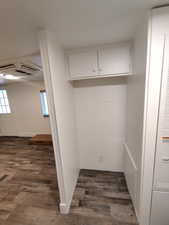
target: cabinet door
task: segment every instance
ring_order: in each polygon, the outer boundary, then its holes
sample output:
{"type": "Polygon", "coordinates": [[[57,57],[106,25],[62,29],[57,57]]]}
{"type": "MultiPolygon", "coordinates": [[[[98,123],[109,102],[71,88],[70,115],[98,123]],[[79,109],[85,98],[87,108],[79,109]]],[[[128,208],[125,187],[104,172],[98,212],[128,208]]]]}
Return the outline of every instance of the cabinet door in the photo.
{"type": "Polygon", "coordinates": [[[102,75],[110,75],[126,74],[126,75],[130,73],[130,44],[128,43],[124,43],[122,44],[118,44],[110,46],[107,46],[99,49],[99,74],[102,75]]]}
{"type": "Polygon", "coordinates": [[[168,225],[169,223],[169,192],[155,192],[154,190],[152,200],[151,217],[151,225],[168,225]]]}
{"type": "Polygon", "coordinates": [[[97,65],[97,50],[83,50],[85,51],[70,53],[68,57],[69,65],[69,70],[71,78],[72,79],[77,79],[81,77],[85,77],[96,76],[98,72],[97,65]]]}
{"type": "Polygon", "coordinates": [[[154,184],[154,189],[157,190],[168,190],[169,192],[169,37],[166,37],[164,48],[163,60],[162,65],[162,80],[160,98],[159,114],[158,125],[157,136],[156,155],[155,163],[154,184]]]}

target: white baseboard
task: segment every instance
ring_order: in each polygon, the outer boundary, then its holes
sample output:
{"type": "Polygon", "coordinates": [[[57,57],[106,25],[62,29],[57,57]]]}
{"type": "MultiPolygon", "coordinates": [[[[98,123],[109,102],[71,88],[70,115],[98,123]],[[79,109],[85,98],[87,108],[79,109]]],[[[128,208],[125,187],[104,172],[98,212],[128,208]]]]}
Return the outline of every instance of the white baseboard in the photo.
{"type": "Polygon", "coordinates": [[[63,214],[68,214],[70,209],[70,204],[62,203],[61,202],[59,206],[60,210],[60,213],[63,214]]]}
{"type": "Polygon", "coordinates": [[[38,131],[40,132],[14,132],[0,133],[0,136],[11,136],[26,137],[32,137],[38,134],[49,134],[49,132],[42,132],[38,131]]]}
{"type": "Polygon", "coordinates": [[[68,201],[66,202],[68,203],[60,203],[59,205],[61,215],[62,214],[69,214],[70,209],[72,201],[76,186],[78,178],[79,178],[80,169],[77,169],[76,178],[75,176],[74,184],[72,188],[71,194],[68,201]]]}
{"type": "Polygon", "coordinates": [[[137,202],[137,181],[138,169],[136,165],[135,161],[131,153],[131,151],[126,143],[124,145],[125,152],[124,150],[124,172],[128,188],[135,210],[138,221],[139,219],[139,215],[137,207],[136,208],[137,202]]]}
{"type": "Polygon", "coordinates": [[[119,173],[123,172],[122,173],[124,172],[123,168],[121,169],[112,169],[114,170],[110,169],[108,169],[93,167],[82,167],[79,169],[84,170],[82,169],[87,170],[95,170],[100,171],[113,172],[121,172],[119,173]]]}
{"type": "Polygon", "coordinates": [[[131,163],[134,170],[137,170],[137,167],[134,159],[128,146],[125,142],[124,145],[125,151],[126,151],[131,163]]]}

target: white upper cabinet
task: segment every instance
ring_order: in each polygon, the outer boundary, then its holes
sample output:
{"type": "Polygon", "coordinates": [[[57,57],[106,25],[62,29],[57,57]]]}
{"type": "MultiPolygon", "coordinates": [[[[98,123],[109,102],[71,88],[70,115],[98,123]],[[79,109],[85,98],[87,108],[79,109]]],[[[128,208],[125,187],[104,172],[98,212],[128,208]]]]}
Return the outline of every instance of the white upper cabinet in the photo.
{"type": "Polygon", "coordinates": [[[82,79],[95,78],[111,76],[116,76],[127,75],[131,74],[131,64],[130,49],[130,45],[129,41],[124,43],[103,46],[96,48],[87,49],[72,51],[68,53],[68,65],[70,77],[70,80],[77,80],[82,79]]]}
{"type": "Polygon", "coordinates": [[[93,50],[93,49],[91,50],[85,50],[78,52],[73,52],[68,55],[69,70],[71,78],[72,79],[80,78],[81,77],[95,76],[98,74],[97,67],[98,69],[97,54],[97,50],[93,50]]]}
{"type": "Polygon", "coordinates": [[[99,74],[102,75],[111,75],[126,74],[126,75],[130,73],[130,45],[127,43],[123,43],[125,44],[121,44],[109,46],[101,48],[100,47],[98,51],[99,67],[99,74]]]}

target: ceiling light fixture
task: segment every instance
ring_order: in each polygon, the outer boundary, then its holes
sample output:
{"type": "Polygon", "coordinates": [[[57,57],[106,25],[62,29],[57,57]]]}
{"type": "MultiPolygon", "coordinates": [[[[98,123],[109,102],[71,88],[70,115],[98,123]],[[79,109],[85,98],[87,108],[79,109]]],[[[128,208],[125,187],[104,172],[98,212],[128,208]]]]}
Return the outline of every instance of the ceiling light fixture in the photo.
{"type": "Polygon", "coordinates": [[[10,74],[0,74],[0,78],[6,79],[9,80],[17,80],[21,78],[10,74]]]}
{"type": "Polygon", "coordinates": [[[9,74],[5,74],[5,79],[12,80],[17,80],[21,78],[19,77],[17,77],[13,75],[9,74]]]}

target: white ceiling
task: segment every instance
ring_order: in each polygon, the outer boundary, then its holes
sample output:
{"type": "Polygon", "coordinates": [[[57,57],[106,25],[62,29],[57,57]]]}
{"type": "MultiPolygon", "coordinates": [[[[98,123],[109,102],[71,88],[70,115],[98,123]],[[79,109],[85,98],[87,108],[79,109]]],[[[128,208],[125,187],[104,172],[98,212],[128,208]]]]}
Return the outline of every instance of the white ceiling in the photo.
{"type": "Polygon", "coordinates": [[[132,38],[134,32],[136,28],[141,22],[147,11],[154,6],[161,4],[168,3],[168,0],[7,0],[1,1],[0,10],[0,58],[10,58],[18,56],[27,55],[32,53],[38,51],[37,30],[41,28],[56,31],[63,45],[68,48],[76,46],[81,46],[85,45],[103,43],[132,38]]]}

